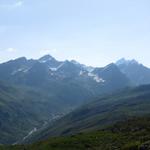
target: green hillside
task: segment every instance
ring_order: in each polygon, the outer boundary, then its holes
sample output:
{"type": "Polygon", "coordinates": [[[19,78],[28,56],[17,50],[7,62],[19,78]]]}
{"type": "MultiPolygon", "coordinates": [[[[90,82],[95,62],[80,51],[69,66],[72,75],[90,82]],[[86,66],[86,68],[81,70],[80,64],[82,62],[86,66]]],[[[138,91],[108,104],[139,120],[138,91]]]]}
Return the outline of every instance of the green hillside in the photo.
{"type": "Polygon", "coordinates": [[[108,96],[104,97],[101,98],[96,101],[82,107],[69,114],[52,124],[51,124],[43,130],[36,133],[30,140],[30,141],[34,140],[35,141],[42,139],[47,138],[50,136],[71,135],[76,133],[96,130],[101,129],[107,126],[122,120],[126,119],[131,118],[134,116],[142,116],[150,113],[150,87],[148,84],[147,86],[143,86],[135,88],[130,88],[108,96]]]}
{"type": "Polygon", "coordinates": [[[150,144],[150,118],[148,117],[143,117],[141,118],[136,118],[128,120],[115,124],[115,125],[104,130],[95,131],[87,133],[82,133],[72,136],[61,137],[55,138],[51,138],[45,141],[38,142],[31,145],[3,147],[0,148],[0,150],[149,150],[150,144]]]}
{"type": "Polygon", "coordinates": [[[51,93],[50,92],[46,92],[43,90],[36,88],[32,88],[20,86],[16,86],[1,82],[0,83],[0,137],[1,135],[0,142],[2,144],[11,144],[17,142],[15,141],[20,141],[32,131],[42,127],[52,119],[58,116],[58,117],[68,112],[71,107],[70,105],[66,106],[64,106],[64,102],[63,100],[58,98],[51,93]]]}

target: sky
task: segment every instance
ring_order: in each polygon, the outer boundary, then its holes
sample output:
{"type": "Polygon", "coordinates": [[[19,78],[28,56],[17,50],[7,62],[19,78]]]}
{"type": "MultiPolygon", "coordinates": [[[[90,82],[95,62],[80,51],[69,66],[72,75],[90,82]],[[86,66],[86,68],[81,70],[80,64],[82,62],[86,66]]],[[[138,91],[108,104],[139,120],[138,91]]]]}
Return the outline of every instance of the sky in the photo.
{"type": "Polygon", "coordinates": [[[74,59],[82,63],[87,65],[100,67],[124,57],[128,59],[135,59],[147,66],[150,67],[150,0],[6,0],[0,0],[0,62],[3,62],[23,56],[36,59],[46,54],[50,54],[59,60],[74,59]]]}

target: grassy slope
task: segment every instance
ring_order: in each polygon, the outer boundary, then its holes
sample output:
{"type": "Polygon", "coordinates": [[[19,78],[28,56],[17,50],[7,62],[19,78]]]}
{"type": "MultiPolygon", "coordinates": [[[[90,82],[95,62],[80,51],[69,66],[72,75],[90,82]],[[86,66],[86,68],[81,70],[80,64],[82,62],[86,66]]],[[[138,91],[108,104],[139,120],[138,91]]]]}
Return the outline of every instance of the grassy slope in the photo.
{"type": "Polygon", "coordinates": [[[146,148],[146,146],[150,146],[150,141],[149,143],[150,137],[150,118],[148,117],[144,117],[140,118],[136,118],[115,124],[115,125],[104,130],[95,131],[87,133],[81,133],[77,135],[71,136],[61,137],[55,138],[51,138],[45,141],[38,142],[31,145],[21,146],[19,146],[1,147],[0,150],[140,150],[141,147],[145,147],[145,149],[143,150],[149,150],[147,149],[146,148]]]}
{"type": "MultiPolygon", "coordinates": [[[[32,110],[34,110],[34,103],[39,100],[34,96],[35,92],[37,95],[36,91],[23,88],[19,87],[21,88],[11,86],[7,86],[2,84],[0,86],[0,132],[1,134],[0,143],[10,143],[18,139],[18,137],[23,137],[30,130],[31,130],[32,127],[37,125],[37,121],[39,121],[39,119],[36,115],[32,110]],[[31,105],[30,107],[28,104],[28,103],[31,105]],[[31,93],[33,94],[28,94],[31,93]],[[31,107],[32,105],[32,109],[31,107]],[[35,120],[34,118],[35,116],[35,120]]],[[[38,111],[37,114],[39,113],[38,111]]]]}
{"type": "Polygon", "coordinates": [[[53,124],[49,126],[32,137],[30,140],[36,141],[37,140],[47,138],[50,136],[54,136],[67,135],[73,134],[81,132],[91,131],[101,129],[107,126],[123,119],[132,117],[133,116],[140,116],[145,115],[150,113],[150,86],[141,86],[141,87],[130,89],[125,90],[116,94],[111,95],[107,97],[102,98],[83,107],[57,121],[53,124]]]}
{"type": "Polygon", "coordinates": [[[14,86],[4,83],[0,82],[0,134],[1,138],[0,139],[0,143],[4,144],[7,143],[7,144],[15,142],[16,140],[20,140],[22,138],[35,127],[39,127],[43,124],[45,120],[49,120],[52,113],[53,114],[58,114],[62,112],[65,112],[65,109],[61,106],[63,105],[58,105],[58,100],[49,92],[45,92],[41,90],[31,88],[14,86]]]}
{"type": "Polygon", "coordinates": [[[10,85],[10,83],[2,82],[0,80],[0,134],[1,132],[0,144],[10,144],[14,143],[19,140],[26,136],[29,132],[35,128],[42,128],[45,123],[45,122],[49,122],[53,117],[67,113],[79,105],[84,101],[89,99],[94,96],[93,95],[85,89],[75,84],[67,83],[63,83],[55,84],[55,82],[52,82],[45,87],[41,88],[36,87],[18,86],[10,85]]]}

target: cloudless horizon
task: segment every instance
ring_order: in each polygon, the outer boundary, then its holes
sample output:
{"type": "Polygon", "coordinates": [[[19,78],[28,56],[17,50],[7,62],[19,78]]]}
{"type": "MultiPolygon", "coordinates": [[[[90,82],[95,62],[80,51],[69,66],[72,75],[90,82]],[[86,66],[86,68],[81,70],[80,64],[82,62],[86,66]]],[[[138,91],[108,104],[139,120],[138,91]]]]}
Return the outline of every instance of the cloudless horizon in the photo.
{"type": "Polygon", "coordinates": [[[36,59],[46,54],[49,54],[59,60],[71,60],[73,59],[87,65],[100,67],[116,61],[124,56],[127,59],[135,59],[146,66],[150,67],[150,8],[150,0],[122,0],[124,1],[116,0],[64,0],[54,0],[56,1],[48,0],[39,1],[33,0],[0,0],[0,16],[1,20],[0,25],[0,63],[13,59],[24,56],[29,59],[32,58],[36,59]]]}

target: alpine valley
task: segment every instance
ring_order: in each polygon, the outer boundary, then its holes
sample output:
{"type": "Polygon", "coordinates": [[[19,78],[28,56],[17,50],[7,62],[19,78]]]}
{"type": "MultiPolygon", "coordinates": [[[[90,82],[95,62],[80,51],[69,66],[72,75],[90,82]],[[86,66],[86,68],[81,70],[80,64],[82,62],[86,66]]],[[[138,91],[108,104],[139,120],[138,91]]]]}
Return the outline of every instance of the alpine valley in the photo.
{"type": "Polygon", "coordinates": [[[79,63],[74,60],[70,61],[59,61],[49,55],[45,55],[39,59],[31,59],[29,60],[23,57],[0,64],[0,142],[2,150],[13,149],[19,150],[28,149],[38,150],[55,149],[59,150],[63,149],[67,150],[84,150],[102,149],[106,150],[129,149],[134,147],[135,150],[144,147],[144,143],[150,141],[149,128],[146,126],[150,124],[148,115],[150,114],[150,69],[135,60],[127,60],[123,58],[119,60],[115,63],[111,63],[104,67],[93,67],[84,65],[79,63]],[[128,125],[128,121],[131,125],[129,129],[128,125]],[[126,135],[133,130],[133,133],[126,135]],[[31,145],[27,144],[36,142],[31,145]],[[76,142],[79,147],[75,146],[76,142]],[[16,145],[14,146],[6,146],[8,145],[16,145]],[[21,144],[26,144],[28,145],[19,145],[21,144]],[[115,145],[114,141],[117,141],[115,145]],[[143,124],[140,123],[141,120],[143,124]]]}

